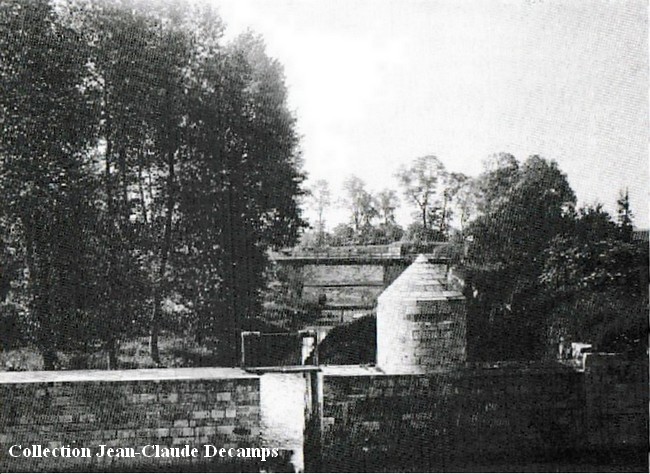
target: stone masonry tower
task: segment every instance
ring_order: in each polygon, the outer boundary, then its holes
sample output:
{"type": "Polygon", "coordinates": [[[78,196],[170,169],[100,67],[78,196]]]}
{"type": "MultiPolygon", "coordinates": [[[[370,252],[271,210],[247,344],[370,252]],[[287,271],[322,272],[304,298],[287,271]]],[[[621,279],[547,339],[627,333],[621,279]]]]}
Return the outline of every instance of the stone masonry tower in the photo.
{"type": "Polygon", "coordinates": [[[441,367],[464,363],[466,354],[466,304],[464,296],[458,291],[451,288],[448,278],[448,265],[443,262],[430,263],[424,255],[420,255],[378,298],[377,315],[377,366],[388,373],[420,372],[441,367]]]}

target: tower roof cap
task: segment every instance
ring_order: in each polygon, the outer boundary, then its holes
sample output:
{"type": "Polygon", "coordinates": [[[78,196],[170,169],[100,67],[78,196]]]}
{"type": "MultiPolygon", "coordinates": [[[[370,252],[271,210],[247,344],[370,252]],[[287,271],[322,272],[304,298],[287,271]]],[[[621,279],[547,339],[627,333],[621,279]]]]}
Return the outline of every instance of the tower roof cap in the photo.
{"type": "Polygon", "coordinates": [[[450,287],[448,280],[448,269],[446,263],[430,263],[426,255],[420,254],[408,268],[379,296],[378,301],[389,299],[395,300],[404,299],[412,300],[413,299],[425,301],[430,300],[437,300],[458,299],[464,296],[459,292],[450,287]]]}

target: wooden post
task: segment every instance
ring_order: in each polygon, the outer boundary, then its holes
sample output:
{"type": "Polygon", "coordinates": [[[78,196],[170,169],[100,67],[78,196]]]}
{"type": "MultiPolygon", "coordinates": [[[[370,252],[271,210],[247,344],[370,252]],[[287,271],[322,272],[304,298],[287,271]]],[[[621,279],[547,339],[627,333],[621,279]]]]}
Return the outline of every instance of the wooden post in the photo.
{"type": "Polygon", "coordinates": [[[310,370],[305,374],[308,378],[310,397],[310,415],[305,427],[304,450],[305,472],[320,472],[322,467],[322,435],[323,398],[322,375],[319,370],[310,370]]]}
{"type": "Polygon", "coordinates": [[[240,362],[240,367],[243,368],[245,367],[245,349],[244,345],[245,335],[248,333],[244,331],[243,330],[240,334],[241,338],[240,357],[241,357],[240,362]]]}

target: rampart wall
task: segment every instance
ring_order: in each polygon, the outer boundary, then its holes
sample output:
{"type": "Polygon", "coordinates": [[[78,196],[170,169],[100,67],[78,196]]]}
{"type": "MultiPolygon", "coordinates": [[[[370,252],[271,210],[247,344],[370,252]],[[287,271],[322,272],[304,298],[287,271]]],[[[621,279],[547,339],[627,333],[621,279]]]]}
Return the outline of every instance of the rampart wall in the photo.
{"type": "Polygon", "coordinates": [[[648,446],[648,365],[624,361],[617,357],[594,356],[584,372],[558,366],[521,365],[508,367],[463,369],[429,374],[398,375],[341,373],[331,372],[323,377],[323,464],[332,470],[359,471],[402,467],[452,469],[459,465],[485,466],[489,462],[527,462],[560,458],[574,453],[611,452],[632,449],[643,458],[648,446]]]}
{"type": "Polygon", "coordinates": [[[647,362],[631,362],[615,355],[597,354],[589,354],[586,360],[584,378],[585,430],[587,443],[597,449],[608,449],[611,445],[624,446],[643,446],[647,449],[650,445],[648,439],[649,428],[648,421],[649,397],[648,392],[650,388],[648,366],[647,362]]]}
{"type": "Polygon", "coordinates": [[[293,285],[291,291],[297,302],[319,304],[321,317],[313,323],[318,325],[335,326],[352,320],[357,316],[368,314],[376,307],[377,298],[401,273],[409,264],[411,260],[398,258],[374,258],[370,257],[348,258],[329,257],[320,259],[314,258],[289,258],[276,261],[276,264],[283,267],[293,285]]]}
{"type": "MultiPolygon", "coordinates": [[[[585,371],[557,365],[545,366],[534,364],[494,367],[472,367],[428,373],[388,375],[375,368],[348,366],[323,368],[319,376],[322,392],[319,408],[308,412],[323,414],[320,423],[308,424],[298,418],[300,426],[322,426],[322,432],[305,434],[305,439],[322,440],[305,450],[305,463],[329,470],[358,471],[396,468],[453,470],[458,459],[475,460],[480,467],[495,459],[510,463],[539,458],[548,459],[574,452],[607,452],[624,449],[647,454],[648,438],[648,365],[611,356],[594,355],[587,359],[585,371]]],[[[12,458],[6,453],[11,445],[54,447],[141,446],[155,444],[167,447],[203,447],[206,443],[225,448],[260,447],[263,442],[261,404],[260,377],[237,369],[161,369],[155,370],[62,372],[58,373],[10,373],[0,374],[0,472],[41,471],[244,470],[257,471],[270,466],[253,459],[225,459],[167,458],[12,458]]],[[[289,396],[281,384],[269,403],[284,421],[282,403],[311,398],[308,393],[289,396]]]]}
{"type": "MultiPolygon", "coordinates": [[[[182,459],[145,457],[96,457],[100,444],[109,447],[135,447],[139,449],[146,445],[160,445],[166,447],[200,447],[210,444],[220,447],[260,447],[260,378],[235,369],[159,369],[109,372],[93,371],[52,373],[6,373],[0,386],[0,472],[73,471],[129,471],[145,468],[156,470],[184,466],[206,462],[203,457],[182,459]],[[11,445],[20,445],[24,448],[36,445],[51,449],[63,446],[93,448],[93,456],[76,458],[12,458],[7,453],[11,445]],[[8,381],[6,377],[14,375],[15,381],[8,381]]],[[[222,458],[215,456],[208,462],[225,464],[224,469],[256,460],[222,458]]]]}

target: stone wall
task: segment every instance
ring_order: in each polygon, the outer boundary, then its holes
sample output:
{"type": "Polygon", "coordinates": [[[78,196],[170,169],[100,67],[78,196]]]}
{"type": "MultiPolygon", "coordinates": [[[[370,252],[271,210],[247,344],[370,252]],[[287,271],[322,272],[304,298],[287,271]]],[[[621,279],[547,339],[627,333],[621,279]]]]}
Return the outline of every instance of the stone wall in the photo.
{"type": "MultiPolygon", "coordinates": [[[[305,285],[303,289],[303,301],[315,304],[322,301],[324,307],[330,310],[343,309],[353,310],[354,309],[364,310],[368,313],[375,306],[378,296],[384,291],[384,287],[380,285],[349,285],[343,286],[322,284],[324,285],[310,286],[305,285]]],[[[352,318],[343,318],[346,322],[352,318]]]]}
{"type": "MultiPolygon", "coordinates": [[[[370,471],[402,468],[453,470],[459,460],[474,460],[485,468],[494,459],[511,467],[519,460],[552,459],[573,452],[607,453],[628,449],[647,458],[648,434],[648,363],[629,361],[610,355],[589,355],[583,371],[559,365],[522,364],[441,369],[435,373],[388,375],[375,368],[356,366],[322,367],[320,403],[310,407],[300,402],[310,398],[308,385],[297,375],[264,375],[270,383],[267,395],[261,392],[260,377],[237,369],[176,369],[23,373],[0,373],[0,472],[76,471],[245,470],[274,469],[254,459],[154,458],[12,458],[6,455],[10,445],[57,447],[137,447],[155,443],[164,447],[201,447],[206,444],[227,448],[252,447],[273,443],[275,447],[296,449],[306,422],[299,417],[302,412],[321,413],[322,440],[306,452],[305,462],[321,457],[325,470],[370,471]],[[273,428],[277,420],[286,425],[280,432],[294,437],[283,441],[273,428]],[[261,432],[269,424],[266,439],[261,432]],[[271,397],[261,404],[261,396],[271,397]],[[260,414],[265,405],[268,413],[260,414]]],[[[318,430],[310,432],[309,438],[313,440],[318,430]]]]}
{"type": "Polygon", "coordinates": [[[205,443],[220,447],[260,447],[260,378],[234,369],[166,369],[141,371],[35,373],[30,380],[28,374],[4,374],[0,384],[0,472],[43,471],[135,470],[145,468],[156,470],[185,465],[218,462],[234,466],[258,461],[215,457],[210,460],[201,457],[197,459],[91,457],[87,458],[12,458],[6,454],[11,445],[40,445],[49,449],[64,446],[93,448],[95,453],[101,444],[111,447],[142,447],[153,443],[166,447],[197,446],[201,452],[205,443]],[[6,378],[13,375],[19,380],[12,383],[6,378]]]}
{"type": "Polygon", "coordinates": [[[303,286],[301,297],[302,301],[314,304],[319,303],[322,309],[322,318],[321,324],[336,325],[353,320],[355,315],[366,314],[372,310],[376,304],[377,298],[385,288],[385,267],[381,264],[336,264],[326,263],[307,263],[303,266],[301,271],[303,286]]]}
{"type": "Polygon", "coordinates": [[[305,264],[303,268],[302,273],[305,285],[337,285],[341,286],[367,284],[372,285],[383,285],[384,281],[384,267],[380,264],[305,264]]]}
{"type": "Polygon", "coordinates": [[[328,371],[323,378],[323,463],[327,470],[364,471],[390,468],[425,469],[454,469],[460,465],[486,466],[490,461],[509,465],[559,458],[567,453],[586,452],[606,452],[632,448],[643,456],[648,444],[648,385],[642,386],[637,382],[640,376],[639,367],[628,368],[628,377],[625,382],[594,367],[587,374],[559,366],[548,367],[521,365],[513,367],[465,369],[428,374],[394,375],[328,371]]]}
{"type": "Polygon", "coordinates": [[[619,356],[611,354],[587,354],[585,360],[585,417],[587,425],[586,436],[588,444],[599,449],[605,449],[614,443],[623,446],[648,445],[648,394],[649,386],[647,361],[629,361],[619,356]]]}
{"type": "Polygon", "coordinates": [[[392,258],[340,258],[330,256],[326,258],[276,258],[275,262],[286,276],[289,294],[294,298],[294,305],[305,304],[319,305],[321,311],[319,320],[309,322],[305,325],[337,326],[374,311],[378,297],[386,287],[392,283],[410,263],[408,259],[392,258]]]}
{"type": "Polygon", "coordinates": [[[451,288],[448,282],[448,266],[443,262],[429,260],[421,254],[377,299],[377,364],[383,371],[391,373],[410,373],[420,369],[463,364],[466,359],[466,304],[464,296],[451,288]]]}
{"type": "Polygon", "coordinates": [[[466,334],[466,305],[464,299],[431,301],[404,300],[385,298],[378,304],[377,317],[377,363],[385,372],[411,372],[420,367],[437,367],[442,365],[461,364],[465,362],[466,334]]]}

